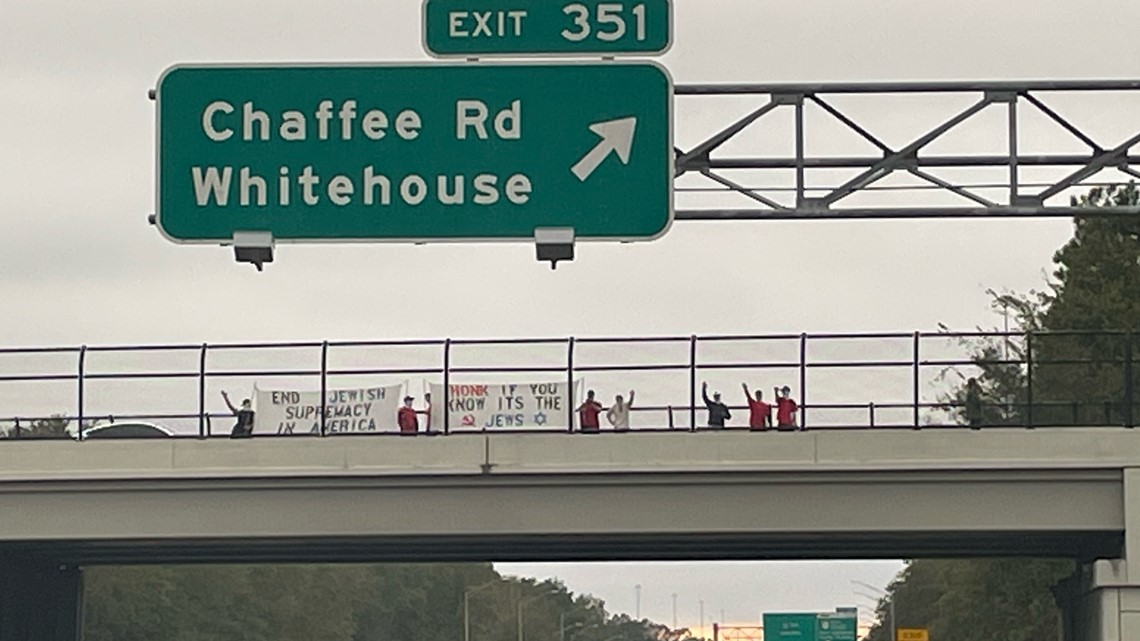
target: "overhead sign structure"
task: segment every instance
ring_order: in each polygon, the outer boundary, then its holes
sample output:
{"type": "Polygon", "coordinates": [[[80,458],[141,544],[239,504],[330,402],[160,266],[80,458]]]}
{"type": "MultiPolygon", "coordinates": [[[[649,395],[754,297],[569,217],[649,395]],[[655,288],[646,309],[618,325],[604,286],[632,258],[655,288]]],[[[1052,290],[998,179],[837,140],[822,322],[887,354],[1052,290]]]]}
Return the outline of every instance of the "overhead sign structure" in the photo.
{"type": "Polygon", "coordinates": [[[227,244],[244,235],[263,234],[274,242],[528,240],[541,229],[570,228],[577,239],[650,240],[665,233],[673,217],[672,83],[665,69],[653,63],[600,63],[590,64],[322,66],[177,66],[163,74],[156,91],[158,116],[156,224],[172,242],[227,244]]]}
{"type": "Polygon", "coordinates": [[[671,0],[542,0],[423,0],[424,47],[431,55],[475,57],[480,56],[662,54],[671,46],[673,21],[671,0]]]}

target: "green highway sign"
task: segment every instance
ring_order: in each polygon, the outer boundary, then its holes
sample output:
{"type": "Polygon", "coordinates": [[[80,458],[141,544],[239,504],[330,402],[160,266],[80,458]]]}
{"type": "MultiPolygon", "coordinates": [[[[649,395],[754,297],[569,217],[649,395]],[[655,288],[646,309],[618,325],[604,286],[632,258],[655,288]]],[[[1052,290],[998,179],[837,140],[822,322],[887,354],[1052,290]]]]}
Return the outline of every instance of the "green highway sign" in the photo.
{"type": "Polygon", "coordinates": [[[539,229],[573,228],[575,238],[630,241],[653,239],[667,232],[673,217],[672,83],[667,71],[654,63],[537,64],[236,66],[175,66],[161,76],[156,92],[158,118],[156,223],[167,238],[178,243],[230,243],[236,234],[269,233],[277,242],[530,240],[539,229]]]}
{"type": "Polygon", "coordinates": [[[816,627],[816,641],[856,641],[858,632],[857,627],[857,617],[851,614],[837,613],[817,614],[816,627]]]}
{"type": "Polygon", "coordinates": [[[765,613],[763,617],[764,641],[816,641],[817,615],[813,613],[765,613]]]}
{"type": "Polygon", "coordinates": [[[671,0],[627,0],[619,2],[599,0],[423,0],[423,33],[425,50],[436,56],[477,56],[662,54],[671,46],[673,23],[671,0]]]}
{"type": "Polygon", "coordinates": [[[765,641],[856,641],[858,632],[856,615],[848,612],[837,612],[835,613],[768,613],[763,615],[763,621],[765,641]]]}

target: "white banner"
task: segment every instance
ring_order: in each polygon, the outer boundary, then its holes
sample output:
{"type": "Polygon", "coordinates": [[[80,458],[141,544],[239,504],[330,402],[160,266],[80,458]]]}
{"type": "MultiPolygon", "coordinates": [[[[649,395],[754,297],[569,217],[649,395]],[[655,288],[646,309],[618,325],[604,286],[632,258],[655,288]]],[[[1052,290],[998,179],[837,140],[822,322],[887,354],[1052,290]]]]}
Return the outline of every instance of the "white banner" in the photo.
{"type": "MultiPolygon", "coordinates": [[[[394,386],[332,390],[327,390],[325,408],[327,417],[325,423],[327,433],[398,431],[396,415],[401,402],[403,385],[394,386]]],[[[256,389],[254,434],[298,434],[321,433],[321,395],[319,391],[281,391],[256,389]]]]}
{"type": "Polygon", "coordinates": [[[498,384],[451,384],[445,398],[443,385],[431,384],[432,402],[431,424],[435,430],[442,430],[444,425],[444,401],[446,397],[449,430],[540,429],[569,429],[570,413],[574,408],[581,382],[576,380],[571,391],[568,381],[556,383],[498,384]]]}

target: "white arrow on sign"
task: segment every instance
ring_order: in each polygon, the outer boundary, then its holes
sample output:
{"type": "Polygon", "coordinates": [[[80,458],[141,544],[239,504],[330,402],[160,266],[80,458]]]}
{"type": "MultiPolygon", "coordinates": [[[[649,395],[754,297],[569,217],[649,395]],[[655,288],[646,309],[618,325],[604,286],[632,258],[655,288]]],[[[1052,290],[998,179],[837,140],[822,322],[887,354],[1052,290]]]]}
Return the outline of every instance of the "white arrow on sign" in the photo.
{"type": "Polygon", "coordinates": [[[601,122],[590,125],[589,129],[603,139],[570,170],[583,182],[589,178],[598,168],[611,152],[615,153],[623,164],[628,164],[630,156],[637,123],[637,117],[630,117],[601,122]]]}

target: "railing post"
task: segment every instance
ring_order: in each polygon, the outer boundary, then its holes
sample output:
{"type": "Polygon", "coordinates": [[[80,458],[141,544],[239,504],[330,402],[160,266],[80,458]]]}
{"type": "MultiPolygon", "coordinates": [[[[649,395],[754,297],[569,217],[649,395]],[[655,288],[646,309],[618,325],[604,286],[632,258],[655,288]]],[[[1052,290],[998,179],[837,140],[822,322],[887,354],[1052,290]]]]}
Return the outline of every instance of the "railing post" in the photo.
{"type": "Polygon", "coordinates": [[[200,438],[205,438],[209,437],[210,426],[206,419],[206,368],[207,362],[208,344],[203,343],[200,350],[199,359],[199,369],[198,373],[199,393],[198,403],[199,433],[200,438]]]}
{"type": "Polygon", "coordinates": [[[697,356],[698,338],[695,334],[690,337],[690,362],[689,366],[690,374],[690,397],[689,401],[690,411],[690,431],[697,431],[696,412],[697,362],[697,356]]]}
{"type": "Polygon", "coordinates": [[[876,423],[875,416],[875,404],[873,401],[869,403],[869,427],[874,428],[876,423]]]}
{"type": "Polygon", "coordinates": [[[82,345],[79,350],[78,361],[78,368],[77,381],[78,385],[77,396],[77,441],[83,441],[83,427],[85,412],[85,361],[87,349],[87,345],[82,345]]]}
{"type": "Polygon", "coordinates": [[[19,416],[14,418],[15,424],[15,434],[17,439],[22,437],[22,429],[19,416]]]}
{"type": "Polygon", "coordinates": [[[808,424],[807,419],[807,358],[808,336],[805,332],[800,335],[799,350],[799,385],[800,405],[799,409],[800,419],[800,430],[805,430],[808,424]]]}
{"type": "Polygon", "coordinates": [[[670,405],[668,408],[668,427],[671,431],[675,428],[674,413],[674,408],[670,405]]]}
{"type": "Polygon", "coordinates": [[[914,429],[918,430],[921,426],[921,414],[920,410],[921,400],[921,333],[916,331],[913,336],[913,409],[914,429]]]}
{"type": "Polygon", "coordinates": [[[327,435],[327,422],[326,418],[327,404],[328,353],[328,340],[322,342],[321,353],[320,380],[321,399],[320,428],[320,436],[323,437],[327,435]]]}
{"type": "Polygon", "coordinates": [[[443,430],[445,435],[450,434],[450,376],[452,340],[448,337],[444,343],[443,366],[443,430]]]}
{"type": "Polygon", "coordinates": [[[575,345],[575,339],[572,335],[567,341],[567,393],[568,405],[566,409],[567,412],[568,424],[567,432],[574,433],[575,404],[578,398],[574,393],[574,367],[575,345]]]}
{"type": "Polygon", "coordinates": [[[1031,330],[1026,332],[1026,389],[1026,427],[1032,430],[1035,426],[1034,393],[1033,341],[1033,332],[1031,330]]]}
{"type": "Polygon", "coordinates": [[[1124,356],[1125,360],[1124,371],[1125,380],[1124,391],[1124,422],[1126,427],[1130,428],[1134,427],[1134,381],[1133,358],[1133,332],[1128,332],[1125,337],[1125,345],[1124,356]]]}

